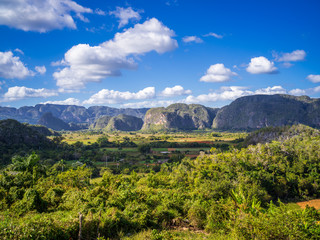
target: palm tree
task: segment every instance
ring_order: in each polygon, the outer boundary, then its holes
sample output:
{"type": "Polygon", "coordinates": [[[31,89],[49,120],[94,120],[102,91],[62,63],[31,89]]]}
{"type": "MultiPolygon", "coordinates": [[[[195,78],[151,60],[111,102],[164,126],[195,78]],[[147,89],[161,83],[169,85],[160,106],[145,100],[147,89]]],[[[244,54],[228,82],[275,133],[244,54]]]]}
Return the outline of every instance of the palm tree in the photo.
{"type": "Polygon", "coordinates": [[[37,165],[40,159],[38,155],[34,153],[32,153],[32,154],[26,157],[16,156],[13,157],[11,166],[12,170],[19,171],[24,171],[31,172],[33,171],[33,167],[37,165]]]}

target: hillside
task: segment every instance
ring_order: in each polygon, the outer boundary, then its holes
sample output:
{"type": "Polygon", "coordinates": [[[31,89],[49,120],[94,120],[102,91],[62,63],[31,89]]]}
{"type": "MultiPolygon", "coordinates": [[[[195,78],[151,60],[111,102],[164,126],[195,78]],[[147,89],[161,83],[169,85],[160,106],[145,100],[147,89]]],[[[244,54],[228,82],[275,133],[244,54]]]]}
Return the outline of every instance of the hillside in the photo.
{"type": "Polygon", "coordinates": [[[209,108],[201,105],[195,104],[190,104],[190,105],[178,103],[170,105],[166,108],[153,108],[147,111],[142,129],[147,131],[152,130],[189,130],[210,128],[213,120],[218,109],[209,108]]]}
{"type": "Polygon", "coordinates": [[[105,128],[108,124],[110,120],[113,117],[109,116],[103,116],[101,117],[100,117],[97,119],[95,121],[90,127],[90,128],[97,129],[101,129],[105,128]]]}
{"type": "Polygon", "coordinates": [[[51,112],[47,112],[42,116],[38,122],[38,124],[42,125],[54,130],[58,131],[65,130],[69,130],[71,129],[69,125],[62,120],[58,118],[53,116],[51,112]]]}
{"type": "Polygon", "coordinates": [[[244,140],[244,146],[253,145],[255,145],[259,143],[263,144],[265,143],[269,143],[273,141],[278,141],[282,142],[288,139],[295,137],[303,138],[307,136],[312,137],[319,137],[320,135],[320,131],[311,127],[300,124],[299,125],[275,127],[268,127],[257,130],[249,134],[244,140]]]}
{"type": "Polygon", "coordinates": [[[122,115],[115,116],[110,119],[105,129],[107,131],[135,131],[140,130],[143,124],[143,120],[140,118],[132,116],[121,114],[122,115]]]}
{"type": "Polygon", "coordinates": [[[320,127],[320,99],[312,99],[306,96],[299,97],[287,95],[254,95],[239,98],[232,102],[231,104],[224,107],[219,110],[213,122],[212,127],[217,129],[240,130],[244,130],[257,129],[270,126],[280,126],[296,124],[304,124],[313,127],[320,127]]]}
{"type": "Polygon", "coordinates": [[[5,120],[0,120],[0,145],[3,146],[9,146],[12,148],[24,145],[30,147],[40,147],[40,146],[49,144],[50,142],[45,136],[44,134],[43,134],[35,128],[31,126],[24,124],[21,123],[15,120],[9,119],[5,120]]]}

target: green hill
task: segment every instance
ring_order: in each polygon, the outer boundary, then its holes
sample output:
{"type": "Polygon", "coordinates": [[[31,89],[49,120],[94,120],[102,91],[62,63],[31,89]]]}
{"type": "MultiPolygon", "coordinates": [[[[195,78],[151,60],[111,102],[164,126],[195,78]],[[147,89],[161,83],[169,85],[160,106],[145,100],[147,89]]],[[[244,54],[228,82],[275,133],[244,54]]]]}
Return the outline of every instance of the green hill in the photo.
{"type": "Polygon", "coordinates": [[[20,146],[25,145],[29,147],[39,147],[43,145],[46,145],[50,143],[50,140],[47,139],[46,136],[39,131],[35,128],[26,124],[23,124],[15,120],[9,119],[5,120],[0,120],[0,144],[3,146],[9,146],[12,148],[15,146],[20,146]]]}
{"type": "Polygon", "coordinates": [[[275,127],[268,127],[257,130],[251,133],[245,138],[244,142],[244,146],[253,145],[260,143],[262,144],[267,143],[274,141],[278,141],[282,142],[288,139],[290,139],[294,137],[299,136],[299,138],[307,137],[319,137],[320,135],[320,131],[318,130],[305,125],[299,124],[299,125],[275,127]]]}

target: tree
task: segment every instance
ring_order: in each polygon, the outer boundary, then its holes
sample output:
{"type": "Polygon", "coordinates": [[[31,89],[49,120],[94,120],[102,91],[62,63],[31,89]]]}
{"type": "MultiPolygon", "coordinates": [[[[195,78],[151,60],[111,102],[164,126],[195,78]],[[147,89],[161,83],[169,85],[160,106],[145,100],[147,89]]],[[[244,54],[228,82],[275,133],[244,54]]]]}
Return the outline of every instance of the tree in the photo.
{"type": "Polygon", "coordinates": [[[149,153],[151,149],[150,145],[146,144],[142,144],[144,145],[139,145],[138,147],[138,151],[143,154],[149,153]]]}
{"type": "Polygon", "coordinates": [[[97,143],[98,143],[100,147],[107,147],[109,143],[109,142],[107,137],[101,137],[97,139],[97,143]]]}
{"type": "Polygon", "coordinates": [[[12,170],[19,171],[23,171],[32,172],[34,167],[37,165],[40,159],[38,155],[34,153],[33,153],[27,157],[15,156],[12,158],[12,164],[11,166],[12,170]]]}

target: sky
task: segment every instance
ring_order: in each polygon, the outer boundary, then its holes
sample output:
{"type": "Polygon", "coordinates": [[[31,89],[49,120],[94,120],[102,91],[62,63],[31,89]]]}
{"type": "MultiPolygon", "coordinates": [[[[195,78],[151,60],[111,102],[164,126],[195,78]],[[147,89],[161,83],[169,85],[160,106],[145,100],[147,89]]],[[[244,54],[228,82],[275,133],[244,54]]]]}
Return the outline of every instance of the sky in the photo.
{"type": "Polygon", "coordinates": [[[122,108],[164,107],[177,102],[190,104],[194,103],[212,107],[221,107],[240,97],[255,94],[277,94],[306,95],[317,99],[320,95],[320,1],[316,0],[241,0],[199,0],[195,1],[187,0],[125,0],[0,0],[0,106],[16,107],[31,106],[41,103],[47,103],[68,105],[95,106],[99,105],[122,108]]]}

